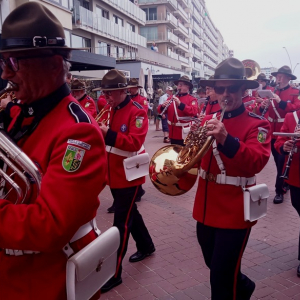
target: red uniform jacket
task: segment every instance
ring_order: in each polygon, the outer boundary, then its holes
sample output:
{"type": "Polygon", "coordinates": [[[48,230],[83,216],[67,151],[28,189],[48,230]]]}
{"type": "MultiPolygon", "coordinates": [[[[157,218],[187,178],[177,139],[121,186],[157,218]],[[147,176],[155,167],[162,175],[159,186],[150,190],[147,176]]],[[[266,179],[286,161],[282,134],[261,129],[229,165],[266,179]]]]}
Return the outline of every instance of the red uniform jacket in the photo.
{"type": "MultiPolygon", "coordinates": [[[[266,164],[270,156],[270,125],[265,119],[247,111],[242,104],[238,109],[225,113],[223,122],[228,134],[224,145],[219,144],[218,148],[220,155],[225,167],[227,176],[251,177],[260,172],[266,164]],[[262,134],[261,143],[258,139],[259,134],[262,134]]],[[[247,228],[253,226],[256,222],[244,222],[244,216],[243,193],[241,186],[218,184],[212,181],[207,181],[199,177],[199,181],[195,201],[193,212],[193,216],[197,221],[209,226],[220,228],[235,229],[247,228]]],[[[215,176],[221,173],[211,147],[201,161],[201,168],[207,172],[215,176]]],[[[212,117],[211,115],[204,118],[203,123],[212,117]]]]}
{"type": "Polygon", "coordinates": [[[104,95],[100,95],[98,99],[97,104],[99,112],[101,112],[102,109],[106,106],[107,102],[107,101],[104,95]]]}
{"type": "MultiPolygon", "coordinates": [[[[281,100],[279,104],[274,100],[273,101],[275,108],[279,114],[281,119],[284,119],[286,114],[293,111],[298,110],[300,109],[300,101],[298,98],[299,90],[290,86],[291,85],[287,85],[286,87],[282,89],[278,89],[275,93],[279,96],[281,100]]],[[[283,123],[284,122],[277,122],[278,118],[273,108],[272,104],[270,104],[268,110],[268,115],[264,116],[267,117],[270,122],[271,126],[271,132],[279,132],[283,123]]],[[[276,137],[272,135],[272,139],[276,139],[276,137]]],[[[262,112],[263,108],[260,108],[260,112],[262,112]]]]}
{"type": "MultiPolygon", "coordinates": [[[[177,108],[176,106],[178,116],[180,117],[185,116],[197,116],[198,107],[196,98],[188,94],[183,94],[177,96],[180,100],[180,104],[177,108]]],[[[171,125],[177,123],[185,123],[183,122],[179,122],[177,119],[175,111],[174,103],[172,103],[168,108],[166,112],[165,112],[168,116],[168,123],[170,122],[173,124],[169,125],[169,137],[172,139],[182,139],[182,127],[180,126],[171,125]]],[[[164,108],[160,105],[158,107],[158,111],[161,112],[164,108]]]]}
{"type": "MultiPolygon", "coordinates": [[[[67,86],[63,85],[52,96],[33,103],[30,107],[36,112],[47,109],[48,114],[44,116],[30,136],[23,137],[18,143],[21,148],[39,168],[43,174],[41,190],[37,199],[30,194],[25,204],[14,205],[7,200],[0,200],[0,248],[37,251],[41,253],[16,256],[7,255],[3,249],[0,253],[0,298],[8,300],[20,299],[25,300],[40,300],[67,299],[66,292],[66,268],[67,258],[62,249],[70,240],[79,227],[95,217],[99,204],[98,195],[104,187],[107,169],[104,140],[98,126],[80,106],[78,102],[70,95],[67,86]],[[49,103],[55,101],[56,106],[50,111],[48,109],[49,103]],[[77,168],[74,164],[77,156],[77,168]],[[77,151],[75,156],[69,155],[77,151]]],[[[91,236],[88,235],[83,247],[95,238],[95,233],[91,236]]]]}
{"type": "MultiPolygon", "coordinates": [[[[148,120],[146,112],[140,104],[131,100],[128,95],[125,100],[117,107],[109,112],[105,113],[99,121],[103,119],[107,119],[107,114],[110,113],[109,129],[105,138],[105,142],[107,146],[111,146],[124,151],[135,152],[140,150],[145,140],[148,129],[148,120]]],[[[109,186],[112,188],[123,188],[141,185],[141,184],[145,183],[145,176],[132,181],[127,181],[122,161],[128,157],[118,155],[113,153],[107,152],[108,160],[109,186]]]]}
{"type": "Polygon", "coordinates": [[[97,112],[95,103],[93,99],[89,96],[87,95],[83,95],[85,96],[80,99],[79,100],[80,105],[88,112],[90,113],[93,118],[95,118],[97,116],[97,112]]]}
{"type": "MultiPolygon", "coordinates": [[[[290,166],[289,175],[289,179],[285,181],[290,185],[298,187],[300,187],[300,175],[299,171],[300,163],[300,142],[296,143],[297,148],[297,152],[293,154],[292,161],[290,166]]],[[[281,128],[280,132],[292,133],[294,132],[297,124],[295,119],[293,113],[287,113],[284,122],[281,128]]],[[[287,161],[289,152],[284,152],[283,149],[283,145],[285,141],[293,139],[290,137],[284,137],[278,136],[274,146],[275,146],[276,150],[281,154],[286,154],[285,162],[287,161]]],[[[298,120],[300,117],[300,111],[297,111],[298,120]]]]}
{"type": "MultiPolygon", "coordinates": [[[[205,115],[208,115],[213,114],[221,110],[220,106],[219,105],[218,100],[212,101],[209,100],[207,104],[206,108],[204,112],[205,115]]],[[[199,108],[199,113],[202,113],[204,105],[206,104],[204,103],[202,103],[199,108]]]]}
{"type": "Polygon", "coordinates": [[[253,104],[247,106],[246,109],[247,110],[253,112],[254,112],[256,106],[256,98],[253,96],[248,95],[243,97],[242,98],[243,103],[246,103],[253,100],[255,101],[253,104]]]}
{"type": "Polygon", "coordinates": [[[147,114],[148,112],[148,102],[147,98],[140,95],[141,94],[135,94],[137,95],[132,95],[131,98],[133,101],[137,102],[143,107],[147,114]]]}

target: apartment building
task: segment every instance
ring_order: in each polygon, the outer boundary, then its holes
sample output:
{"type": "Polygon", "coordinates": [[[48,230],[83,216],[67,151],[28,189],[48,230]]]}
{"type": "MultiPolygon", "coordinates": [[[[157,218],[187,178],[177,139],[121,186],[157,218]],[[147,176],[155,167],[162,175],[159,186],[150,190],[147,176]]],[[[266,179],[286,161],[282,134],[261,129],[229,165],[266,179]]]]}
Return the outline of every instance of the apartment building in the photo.
{"type": "Polygon", "coordinates": [[[208,77],[212,75],[217,64],[229,56],[229,51],[220,32],[214,25],[206,8],[204,0],[138,0],[140,8],[146,13],[146,22],[145,26],[140,28],[140,34],[144,36],[147,40],[147,47],[151,47],[154,42],[157,45],[159,53],[173,58],[180,61],[182,71],[202,77],[208,77]]]}
{"type": "Polygon", "coordinates": [[[271,77],[271,73],[279,71],[278,70],[278,68],[272,67],[264,67],[266,68],[261,68],[261,73],[264,73],[265,74],[268,79],[270,75],[271,77]]]}

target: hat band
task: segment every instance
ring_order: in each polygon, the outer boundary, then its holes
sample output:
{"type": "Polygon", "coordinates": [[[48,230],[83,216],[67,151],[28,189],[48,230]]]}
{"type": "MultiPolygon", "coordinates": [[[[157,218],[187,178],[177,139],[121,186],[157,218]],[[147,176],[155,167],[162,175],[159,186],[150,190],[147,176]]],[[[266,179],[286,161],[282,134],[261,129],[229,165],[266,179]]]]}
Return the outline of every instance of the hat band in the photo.
{"type": "Polygon", "coordinates": [[[60,37],[53,38],[49,38],[40,36],[36,36],[31,39],[32,38],[16,38],[2,39],[1,44],[2,42],[2,49],[7,49],[21,47],[34,47],[36,48],[50,46],[65,46],[65,39],[60,37]]]}
{"type": "Polygon", "coordinates": [[[244,80],[248,79],[244,76],[225,74],[221,74],[223,75],[214,75],[214,79],[234,79],[244,80]]]}
{"type": "Polygon", "coordinates": [[[119,84],[109,85],[101,85],[102,90],[103,89],[105,89],[110,88],[108,89],[117,88],[125,88],[127,87],[127,83],[117,83],[119,84]]]}

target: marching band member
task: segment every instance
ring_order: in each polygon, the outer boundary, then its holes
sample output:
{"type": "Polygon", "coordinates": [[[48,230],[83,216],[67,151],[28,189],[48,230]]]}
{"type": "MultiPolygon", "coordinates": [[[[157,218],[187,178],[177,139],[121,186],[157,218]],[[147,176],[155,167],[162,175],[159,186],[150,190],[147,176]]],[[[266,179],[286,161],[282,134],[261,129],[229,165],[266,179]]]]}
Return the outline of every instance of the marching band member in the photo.
{"type": "Polygon", "coordinates": [[[86,94],[86,84],[78,79],[76,79],[72,81],[71,86],[71,91],[72,95],[80,104],[86,111],[90,113],[93,118],[95,118],[97,114],[96,106],[94,101],[91,97],[86,94]]]}
{"type": "Polygon", "coordinates": [[[274,88],[269,85],[269,81],[264,73],[260,73],[257,77],[256,81],[260,84],[261,84],[262,91],[263,90],[269,90],[274,91],[274,88]]]}
{"type": "Polygon", "coordinates": [[[242,101],[242,97],[246,89],[252,89],[258,86],[258,82],[245,79],[245,69],[243,63],[234,58],[229,58],[217,65],[213,79],[205,81],[206,85],[213,87],[218,99],[220,107],[225,109],[223,122],[219,121],[220,111],[215,115],[208,115],[203,119],[202,124],[207,121],[208,136],[214,136],[215,142],[202,159],[198,187],[196,194],[193,212],[193,216],[197,223],[197,237],[202,250],[205,262],[210,271],[211,297],[215,300],[231,300],[238,299],[249,300],[255,288],[255,283],[241,272],[241,261],[252,227],[256,222],[244,221],[243,191],[242,187],[255,185],[255,174],[260,172],[268,161],[270,153],[270,126],[266,120],[246,110],[242,101]]]}
{"type": "Polygon", "coordinates": [[[168,114],[169,136],[172,144],[184,145],[183,142],[183,136],[182,132],[183,128],[188,123],[184,122],[180,122],[177,117],[190,116],[192,117],[197,115],[198,107],[197,103],[197,99],[189,94],[189,89],[193,87],[193,86],[188,77],[188,76],[184,75],[174,82],[177,86],[177,90],[179,91],[178,95],[174,96],[171,100],[164,102],[160,107],[160,112],[162,112],[167,105],[169,105],[166,111],[167,116],[168,114]],[[170,101],[174,102],[170,104],[170,101]]]}
{"type": "Polygon", "coordinates": [[[130,93],[131,97],[132,100],[142,105],[146,112],[147,114],[148,112],[148,102],[147,98],[139,94],[139,89],[143,88],[144,87],[140,86],[138,80],[134,78],[131,78],[128,83],[128,92],[130,93]]]}
{"type": "MultiPolygon", "coordinates": [[[[69,256],[86,246],[98,236],[98,229],[89,222],[95,218],[99,204],[98,195],[105,186],[107,167],[104,141],[98,125],[81,107],[71,95],[65,79],[69,66],[68,60],[72,49],[65,45],[64,28],[55,16],[44,6],[37,2],[27,2],[19,6],[8,15],[2,26],[1,54],[0,65],[3,71],[2,78],[18,85],[15,95],[17,99],[22,99],[21,109],[17,118],[11,122],[6,130],[11,137],[36,165],[43,175],[39,195],[28,193],[24,203],[17,206],[8,200],[0,199],[0,258],[1,262],[0,273],[0,298],[9,300],[22,299],[26,300],[43,299],[47,300],[60,299],[67,299],[66,284],[66,264],[69,256]],[[81,180],[86,177],[90,180],[81,180]]],[[[35,191],[35,183],[30,183],[35,191]]]]}
{"type": "MultiPolygon", "coordinates": [[[[98,110],[100,113],[102,109],[106,106],[107,102],[106,97],[102,94],[101,94],[98,99],[97,104],[98,110]]],[[[96,89],[93,91],[97,90],[99,89],[96,89]]]]}
{"type": "MultiPolygon", "coordinates": [[[[297,79],[297,77],[292,74],[291,69],[287,66],[282,66],[278,71],[270,74],[276,77],[276,81],[277,87],[275,87],[275,94],[274,99],[267,99],[262,102],[260,108],[260,112],[263,112],[264,108],[268,106],[268,120],[271,125],[271,132],[279,132],[284,121],[285,115],[289,112],[295,111],[300,109],[300,102],[298,98],[299,90],[290,86],[288,81],[297,79]]],[[[273,204],[278,204],[282,203],[284,198],[283,196],[285,192],[284,187],[284,182],[281,177],[284,163],[284,155],[278,153],[274,146],[276,140],[276,136],[272,136],[271,148],[277,170],[277,174],[276,178],[275,189],[276,194],[273,200],[273,204]]]]}
{"type": "MultiPolygon", "coordinates": [[[[280,154],[285,156],[285,162],[286,164],[289,152],[293,149],[294,152],[292,157],[292,161],[290,165],[288,179],[285,181],[289,184],[291,201],[293,206],[296,210],[300,217],[300,171],[300,143],[298,138],[294,146],[294,141],[288,137],[278,136],[275,143],[274,147],[280,154]]],[[[292,113],[287,113],[284,121],[280,131],[282,132],[289,133],[293,132],[300,133],[300,124],[299,126],[300,111],[299,110],[292,113]]],[[[298,251],[298,259],[300,262],[300,238],[299,236],[298,251]]],[[[297,276],[300,277],[300,263],[297,269],[297,276]]]]}
{"type": "Polygon", "coordinates": [[[100,289],[103,293],[122,283],[121,272],[122,274],[122,261],[126,253],[130,232],[135,241],[138,251],[130,256],[129,262],[137,262],[152,254],[155,250],[153,242],[135,202],[140,185],[145,183],[145,176],[139,178],[132,181],[127,181],[123,164],[123,160],[129,157],[140,154],[144,152],[143,145],[148,129],[148,120],[146,112],[140,104],[132,100],[127,94],[127,81],[123,73],[117,70],[110,70],[103,78],[101,84],[101,88],[107,99],[108,112],[102,116],[99,124],[105,140],[108,159],[109,171],[109,184],[114,200],[115,212],[113,225],[119,229],[120,233],[120,246],[118,250],[117,265],[115,275],[100,289]],[[109,121],[109,125],[100,122],[103,119],[107,119],[108,116],[109,121]]]}

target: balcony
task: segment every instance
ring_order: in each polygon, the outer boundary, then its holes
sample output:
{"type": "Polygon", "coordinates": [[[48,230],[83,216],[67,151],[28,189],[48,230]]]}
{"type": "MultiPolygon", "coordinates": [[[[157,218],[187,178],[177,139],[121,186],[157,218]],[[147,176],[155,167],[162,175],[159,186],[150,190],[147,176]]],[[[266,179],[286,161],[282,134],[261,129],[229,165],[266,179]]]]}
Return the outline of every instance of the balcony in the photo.
{"type": "Polygon", "coordinates": [[[174,31],[176,34],[180,34],[186,37],[187,38],[189,38],[189,32],[188,28],[186,28],[179,20],[178,23],[178,27],[174,29],[174,31]]]}
{"type": "Polygon", "coordinates": [[[159,32],[161,33],[151,34],[147,34],[145,37],[148,43],[156,42],[157,43],[168,43],[174,46],[177,46],[178,44],[178,37],[172,33],[170,32],[159,32]]]}
{"type": "Polygon", "coordinates": [[[102,17],[80,6],[75,6],[74,13],[73,23],[75,28],[79,28],[104,37],[117,41],[126,45],[135,46],[139,45],[145,47],[146,47],[146,39],[142,36],[134,32],[128,30],[112,21],[102,17]]]}
{"type": "Polygon", "coordinates": [[[178,10],[174,11],[174,15],[176,15],[182,17],[185,21],[186,22],[188,23],[190,21],[189,18],[188,13],[186,13],[182,7],[178,4],[177,5],[177,9],[178,10]]]}
{"type": "Polygon", "coordinates": [[[187,52],[189,48],[188,44],[186,43],[182,40],[178,38],[178,43],[177,47],[178,47],[184,51],[187,52]]]}
{"type": "Polygon", "coordinates": [[[178,55],[179,62],[180,61],[184,63],[189,64],[189,62],[188,58],[186,58],[180,55],[178,55]]]}
{"type": "Polygon", "coordinates": [[[194,21],[193,24],[193,28],[200,36],[201,34],[201,29],[199,25],[194,21]]]}
{"type": "Polygon", "coordinates": [[[199,13],[195,8],[192,13],[193,17],[200,23],[202,18],[201,17],[199,13]]]}
{"type": "Polygon", "coordinates": [[[179,60],[178,56],[179,55],[174,52],[170,52],[168,56],[174,59],[179,60]]]}
{"type": "Polygon", "coordinates": [[[118,0],[102,0],[102,1],[125,14],[126,15],[133,19],[141,25],[144,26],[146,21],[146,16],[145,12],[136,5],[130,1],[118,0]]]}
{"type": "Polygon", "coordinates": [[[152,18],[156,20],[150,20],[146,21],[146,25],[161,24],[168,24],[172,29],[176,29],[178,25],[178,20],[171,14],[166,14],[160,13],[162,14],[157,14],[156,16],[152,16],[154,17],[152,18]]]}
{"type": "MultiPolygon", "coordinates": [[[[177,8],[177,1],[175,0],[138,0],[139,6],[148,5],[152,5],[165,4],[170,8],[173,10],[176,10],[177,8]]],[[[120,0],[123,1],[125,0],[120,0]]]]}
{"type": "Polygon", "coordinates": [[[195,43],[198,47],[202,48],[202,43],[199,37],[194,34],[192,34],[192,38],[194,45],[195,43]]]}
{"type": "Polygon", "coordinates": [[[193,53],[196,58],[202,61],[203,61],[203,57],[201,52],[198,50],[194,48],[193,49],[193,53]]]}
{"type": "Polygon", "coordinates": [[[202,67],[200,63],[195,62],[194,65],[194,67],[198,70],[202,69],[202,67]]]}
{"type": "Polygon", "coordinates": [[[181,3],[184,9],[185,9],[189,8],[189,1],[191,0],[180,0],[181,3]]]}

